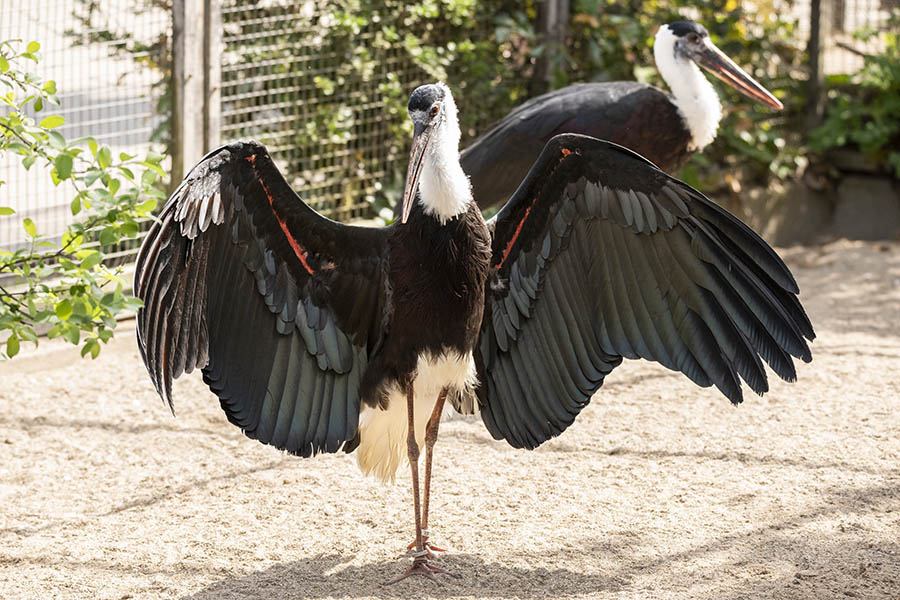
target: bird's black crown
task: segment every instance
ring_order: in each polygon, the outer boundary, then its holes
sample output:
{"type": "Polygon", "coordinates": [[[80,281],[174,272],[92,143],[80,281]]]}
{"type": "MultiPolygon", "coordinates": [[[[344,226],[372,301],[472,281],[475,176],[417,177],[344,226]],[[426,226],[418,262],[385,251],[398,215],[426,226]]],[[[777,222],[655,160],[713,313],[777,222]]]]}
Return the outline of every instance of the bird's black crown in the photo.
{"type": "Polygon", "coordinates": [[[705,27],[694,22],[690,21],[677,21],[668,24],[668,28],[672,31],[674,35],[680,38],[685,36],[691,33],[695,33],[703,37],[707,37],[709,34],[705,27]]]}
{"type": "Polygon", "coordinates": [[[420,86],[413,91],[409,99],[408,108],[408,112],[419,111],[426,111],[436,102],[443,100],[445,92],[442,87],[434,84],[430,84],[420,86]]]}

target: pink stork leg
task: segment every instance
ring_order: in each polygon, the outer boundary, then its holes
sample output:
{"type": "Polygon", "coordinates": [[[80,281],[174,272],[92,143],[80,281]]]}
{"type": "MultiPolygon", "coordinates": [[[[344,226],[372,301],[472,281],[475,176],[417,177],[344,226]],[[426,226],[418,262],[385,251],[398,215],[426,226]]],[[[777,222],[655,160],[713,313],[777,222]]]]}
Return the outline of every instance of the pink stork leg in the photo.
{"type": "MultiPolygon", "coordinates": [[[[412,575],[422,575],[434,579],[434,574],[438,573],[452,575],[448,571],[430,564],[428,559],[430,554],[425,548],[422,530],[422,514],[420,508],[418,473],[419,446],[415,439],[414,416],[414,386],[409,382],[407,389],[408,430],[407,447],[412,479],[416,533],[414,559],[413,563],[403,574],[387,583],[387,585],[393,584],[412,575]]],[[[426,468],[426,508],[428,495],[428,485],[430,477],[430,460],[426,468]]],[[[437,411],[437,420],[433,414],[429,422],[429,430],[433,420],[439,421],[441,411],[437,411]]],[[[442,405],[445,394],[443,390],[437,402],[442,405]]],[[[434,440],[436,440],[437,426],[434,425],[434,440]]],[[[430,444],[433,448],[434,441],[430,444]]]]}
{"type": "MultiPolygon", "coordinates": [[[[423,529],[423,545],[429,557],[433,557],[435,552],[444,552],[444,549],[430,543],[428,530],[433,449],[437,440],[440,421],[448,391],[446,387],[440,392],[426,427],[425,436],[425,472],[422,529],[423,529]]],[[[414,542],[407,547],[412,549],[416,543],[414,542]]]]}

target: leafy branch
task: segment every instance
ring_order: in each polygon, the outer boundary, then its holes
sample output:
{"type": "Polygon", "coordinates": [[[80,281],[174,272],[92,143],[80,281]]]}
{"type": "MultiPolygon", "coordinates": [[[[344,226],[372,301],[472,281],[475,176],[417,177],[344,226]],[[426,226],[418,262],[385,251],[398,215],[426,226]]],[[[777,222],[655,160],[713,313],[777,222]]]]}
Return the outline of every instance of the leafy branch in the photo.
{"type": "Polygon", "coordinates": [[[59,105],[55,81],[43,81],[22,65],[40,60],[40,43],[30,41],[23,49],[20,41],[1,41],[0,46],[0,94],[6,112],[0,116],[0,155],[18,155],[24,169],[40,168],[47,171],[53,185],[67,187],[73,196],[69,206],[73,221],[60,236],[42,235],[33,219],[11,206],[0,206],[0,219],[21,219],[26,243],[0,248],[0,339],[6,338],[0,349],[0,357],[11,358],[19,353],[21,340],[38,343],[38,331],[46,330],[48,337],[60,337],[81,347],[81,355],[97,356],[103,343],[112,338],[116,316],[123,311],[136,309],[141,303],[127,292],[120,268],[111,266],[112,252],[119,244],[136,238],[164,194],[161,185],[163,156],[152,152],[141,158],[122,153],[115,158],[110,148],[89,137],[69,141],[58,129],[66,123],[63,117],[51,113],[38,119],[47,105],[59,105]]]}

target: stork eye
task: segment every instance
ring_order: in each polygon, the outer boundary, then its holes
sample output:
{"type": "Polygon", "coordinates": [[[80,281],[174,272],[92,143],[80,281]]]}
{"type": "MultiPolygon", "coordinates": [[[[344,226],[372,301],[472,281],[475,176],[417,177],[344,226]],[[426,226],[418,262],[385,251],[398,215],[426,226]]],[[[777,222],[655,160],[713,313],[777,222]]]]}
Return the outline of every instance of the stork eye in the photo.
{"type": "Polygon", "coordinates": [[[691,33],[688,37],[689,42],[693,44],[699,44],[701,40],[699,34],[695,33],[691,33]]]}
{"type": "Polygon", "coordinates": [[[440,105],[436,104],[431,107],[430,112],[430,116],[432,117],[436,116],[439,112],[439,106],[440,105]]]}

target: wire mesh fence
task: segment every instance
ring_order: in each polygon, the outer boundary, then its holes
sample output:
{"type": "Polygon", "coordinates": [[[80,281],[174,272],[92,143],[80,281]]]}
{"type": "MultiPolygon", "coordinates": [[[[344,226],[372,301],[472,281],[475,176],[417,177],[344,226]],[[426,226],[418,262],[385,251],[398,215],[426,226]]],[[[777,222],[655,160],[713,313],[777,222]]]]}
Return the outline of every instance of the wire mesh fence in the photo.
{"type": "Polygon", "coordinates": [[[405,50],[397,45],[375,48],[375,34],[365,28],[353,37],[353,49],[346,47],[344,35],[332,34],[333,8],[328,1],[305,2],[270,2],[252,6],[238,0],[225,0],[222,11],[224,49],[222,71],[222,140],[254,136],[265,144],[294,187],[302,192],[305,201],[331,218],[345,220],[369,215],[368,199],[379,192],[404,158],[397,148],[381,90],[390,73],[396,85],[406,91],[427,77],[414,67],[405,50]],[[378,57],[373,70],[364,72],[349,67],[349,61],[362,54],[378,57]]]}
{"type": "Polygon", "coordinates": [[[834,0],[830,33],[825,59],[826,74],[841,73],[854,73],[862,67],[865,54],[872,54],[884,51],[884,37],[874,34],[879,31],[884,31],[888,24],[890,10],[900,7],[898,0],[834,0]]]}
{"type": "MultiPolygon", "coordinates": [[[[820,2],[820,10],[824,11],[823,16],[829,15],[826,26],[826,43],[823,49],[824,55],[824,74],[829,75],[856,73],[863,65],[864,55],[884,51],[884,38],[876,33],[887,30],[890,13],[900,7],[900,0],[829,0],[820,2]]],[[[789,3],[791,14],[797,21],[797,31],[803,40],[809,39],[812,5],[810,0],[789,3]]]]}
{"type": "MultiPolygon", "coordinates": [[[[221,86],[221,141],[253,136],[266,144],[289,181],[313,207],[338,221],[370,215],[368,199],[401,182],[391,179],[404,169],[406,157],[397,139],[396,100],[417,84],[433,79],[413,64],[404,45],[377,39],[376,28],[364,25],[350,37],[335,26],[337,4],[332,0],[260,0],[251,4],[240,0],[221,0],[222,21],[221,86]],[[363,56],[372,68],[359,68],[353,63],[363,56]]],[[[29,0],[0,3],[0,39],[18,38],[41,41],[43,58],[38,74],[57,81],[62,107],[57,111],[68,121],[61,131],[68,139],[90,134],[117,153],[141,154],[152,148],[161,150],[170,116],[164,100],[171,72],[166,66],[171,47],[171,0],[29,0]]],[[[0,157],[3,204],[15,207],[18,219],[0,220],[0,247],[14,247],[26,238],[20,220],[29,216],[47,233],[61,232],[70,219],[68,192],[54,187],[46,173],[36,169],[25,172],[13,157],[0,157]]],[[[861,53],[878,51],[879,36],[853,37],[858,30],[885,28],[889,12],[900,0],[831,0],[830,39],[826,50],[825,73],[852,73],[862,65],[861,53]]],[[[809,35],[810,0],[790,3],[802,39],[809,35]]],[[[484,31],[471,35],[490,35],[492,28],[487,23],[484,31]]]]}
{"type": "MultiPolygon", "coordinates": [[[[120,151],[139,156],[151,149],[164,150],[161,143],[152,141],[165,125],[165,117],[156,109],[163,90],[159,84],[162,73],[154,66],[164,61],[165,39],[171,28],[169,12],[158,6],[139,0],[29,0],[0,3],[0,39],[34,40],[41,44],[41,62],[31,69],[43,78],[56,80],[60,106],[47,106],[45,110],[63,116],[67,122],[59,130],[68,140],[91,135],[101,144],[108,145],[117,157],[120,151]]],[[[18,214],[0,220],[0,247],[12,250],[25,242],[26,234],[21,224],[24,217],[32,218],[42,233],[60,235],[72,218],[70,207],[73,194],[65,185],[54,186],[47,172],[36,165],[27,171],[19,164],[20,156],[0,156],[0,180],[7,182],[0,188],[1,204],[13,207],[18,214]]]]}

